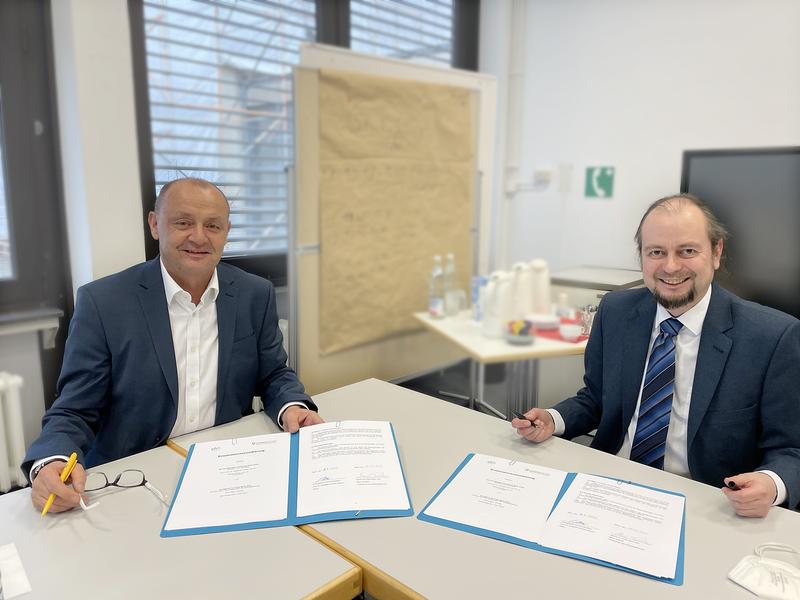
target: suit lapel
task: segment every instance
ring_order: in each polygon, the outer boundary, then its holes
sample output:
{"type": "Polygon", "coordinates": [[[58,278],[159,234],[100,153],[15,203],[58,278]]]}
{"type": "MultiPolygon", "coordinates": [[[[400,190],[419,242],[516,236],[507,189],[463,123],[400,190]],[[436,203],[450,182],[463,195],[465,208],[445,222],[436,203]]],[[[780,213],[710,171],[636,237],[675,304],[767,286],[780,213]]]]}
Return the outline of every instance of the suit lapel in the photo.
{"type": "Polygon", "coordinates": [[[176,408],[178,404],[178,390],[177,371],[175,361],[175,355],[163,280],[160,269],[160,259],[156,257],[145,265],[137,289],[139,299],[156,354],[176,408]]]}
{"type": "Polygon", "coordinates": [[[235,330],[237,300],[236,295],[235,280],[221,262],[217,269],[220,289],[216,302],[218,330],[218,372],[216,406],[216,422],[218,422],[222,409],[225,392],[225,386],[235,330]]]}
{"type": "Polygon", "coordinates": [[[732,340],[725,334],[733,325],[730,297],[723,289],[713,285],[709,307],[703,324],[690,403],[688,422],[687,447],[689,450],[716,390],[732,346],[732,340]]]}
{"type": "Polygon", "coordinates": [[[622,427],[623,437],[628,428],[636,407],[649,348],[651,333],[656,310],[656,304],[652,294],[646,294],[631,312],[624,331],[621,361],[622,365],[621,389],[622,399],[622,427]]]}

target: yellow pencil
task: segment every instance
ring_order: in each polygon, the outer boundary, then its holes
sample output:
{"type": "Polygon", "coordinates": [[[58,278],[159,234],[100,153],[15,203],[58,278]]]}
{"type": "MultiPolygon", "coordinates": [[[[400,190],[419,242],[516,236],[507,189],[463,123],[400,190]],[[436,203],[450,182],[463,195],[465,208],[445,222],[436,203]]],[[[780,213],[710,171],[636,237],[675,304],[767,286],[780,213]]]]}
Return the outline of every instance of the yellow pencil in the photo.
{"type": "MultiPolygon", "coordinates": [[[[77,453],[73,452],[69,458],[67,463],[63,469],[60,476],[62,483],[66,482],[74,468],[77,462],[77,453]]],[[[40,515],[45,516],[51,507],[55,499],[55,494],[51,493],[40,515]]]]}

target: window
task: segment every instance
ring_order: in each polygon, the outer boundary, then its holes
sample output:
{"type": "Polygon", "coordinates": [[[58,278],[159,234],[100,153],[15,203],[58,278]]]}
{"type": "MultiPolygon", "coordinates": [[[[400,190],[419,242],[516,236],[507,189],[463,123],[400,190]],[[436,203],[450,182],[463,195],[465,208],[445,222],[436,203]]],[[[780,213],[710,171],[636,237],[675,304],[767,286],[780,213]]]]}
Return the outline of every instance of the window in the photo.
{"type": "Polygon", "coordinates": [[[410,59],[445,66],[453,64],[453,31],[454,9],[452,0],[350,0],[351,48],[356,51],[375,54],[400,59],[410,59]]]}
{"type": "Polygon", "coordinates": [[[292,66],[298,62],[300,43],[316,40],[315,3],[311,0],[268,1],[232,0],[147,0],[143,3],[153,160],[156,191],[167,181],[184,176],[198,176],[216,183],[230,199],[232,229],[223,256],[286,255],[288,242],[286,165],[293,161],[292,104],[292,66]]]}
{"type": "MultiPolygon", "coordinates": [[[[34,316],[46,318],[72,312],[72,296],[66,240],[64,207],[59,190],[60,174],[55,126],[55,83],[51,76],[53,68],[50,21],[50,4],[45,2],[0,2],[0,313],[7,324],[34,316]]],[[[44,403],[48,408],[55,398],[56,379],[60,370],[67,327],[63,321],[52,349],[40,349],[44,403]]]]}
{"type": "Polygon", "coordinates": [[[8,280],[14,278],[14,271],[12,249],[8,219],[8,210],[5,192],[5,175],[4,144],[2,125],[2,95],[0,92],[0,280],[8,280]]]}
{"type": "Polygon", "coordinates": [[[69,306],[67,292],[69,280],[63,226],[63,207],[59,191],[59,175],[54,125],[53,83],[50,79],[51,55],[48,43],[32,44],[30,39],[45,40],[50,39],[50,30],[47,23],[48,7],[39,2],[0,2],[0,313],[17,313],[41,309],[67,310],[69,306]]]}
{"type": "MultiPolygon", "coordinates": [[[[356,51],[473,69],[477,67],[478,0],[129,0],[134,56],[144,209],[150,211],[155,194],[165,182],[184,176],[201,176],[219,185],[230,199],[232,229],[223,259],[284,286],[286,280],[286,256],[288,244],[286,165],[293,161],[292,101],[292,67],[298,63],[300,45],[305,41],[350,46],[356,51]]],[[[156,256],[157,246],[145,228],[147,257],[156,256]]]]}

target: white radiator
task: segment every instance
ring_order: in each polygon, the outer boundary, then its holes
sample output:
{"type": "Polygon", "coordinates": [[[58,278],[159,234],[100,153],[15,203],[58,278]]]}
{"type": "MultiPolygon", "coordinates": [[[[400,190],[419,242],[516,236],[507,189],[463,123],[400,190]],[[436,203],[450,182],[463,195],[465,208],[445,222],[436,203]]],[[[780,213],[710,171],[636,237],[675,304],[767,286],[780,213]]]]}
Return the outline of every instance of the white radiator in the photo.
{"type": "Polygon", "coordinates": [[[20,391],[23,381],[21,377],[4,372],[0,372],[0,492],[5,492],[15,485],[23,486],[28,483],[20,468],[25,452],[24,431],[20,391]]]}

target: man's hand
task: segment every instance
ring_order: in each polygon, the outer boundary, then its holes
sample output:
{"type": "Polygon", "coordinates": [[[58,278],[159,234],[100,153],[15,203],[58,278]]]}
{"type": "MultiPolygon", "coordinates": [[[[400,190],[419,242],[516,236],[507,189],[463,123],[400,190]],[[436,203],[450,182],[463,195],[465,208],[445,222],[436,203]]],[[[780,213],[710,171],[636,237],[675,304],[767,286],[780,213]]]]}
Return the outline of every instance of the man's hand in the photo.
{"type": "Polygon", "coordinates": [[[284,431],[291,433],[297,432],[299,428],[317,424],[324,423],[324,420],[320,417],[318,413],[297,405],[293,405],[286,409],[282,415],[282,422],[284,431]]]}
{"type": "Polygon", "coordinates": [[[774,481],[767,473],[751,472],[725,478],[724,482],[727,486],[722,488],[722,492],[731,502],[737,515],[747,517],[765,517],[768,513],[777,496],[777,489],[774,481]],[[738,489],[732,489],[728,487],[732,481],[738,489]]]}
{"type": "Polygon", "coordinates": [[[34,506],[38,511],[42,510],[50,494],[55,493],[55,499],[48,513],[56,513],[70,510],[78,506],[85,486],[86,478],[86,473],[81,464],[76,464],[66,484],[61,482],[60,475],[66,464],[64,461],[55,461],[45,465],[38,473],[32,484],[31,500],[34,506]]]}
{"type": "Polygon", "coordinates": [[[555,428],[555,424],[550,413],[543,409],[534,408],[525,413],[527,420],[514,418],[511,423],[516,430],[517,434],[530,441],[538,443],[547,440],[553,435],[555,428]]]}

